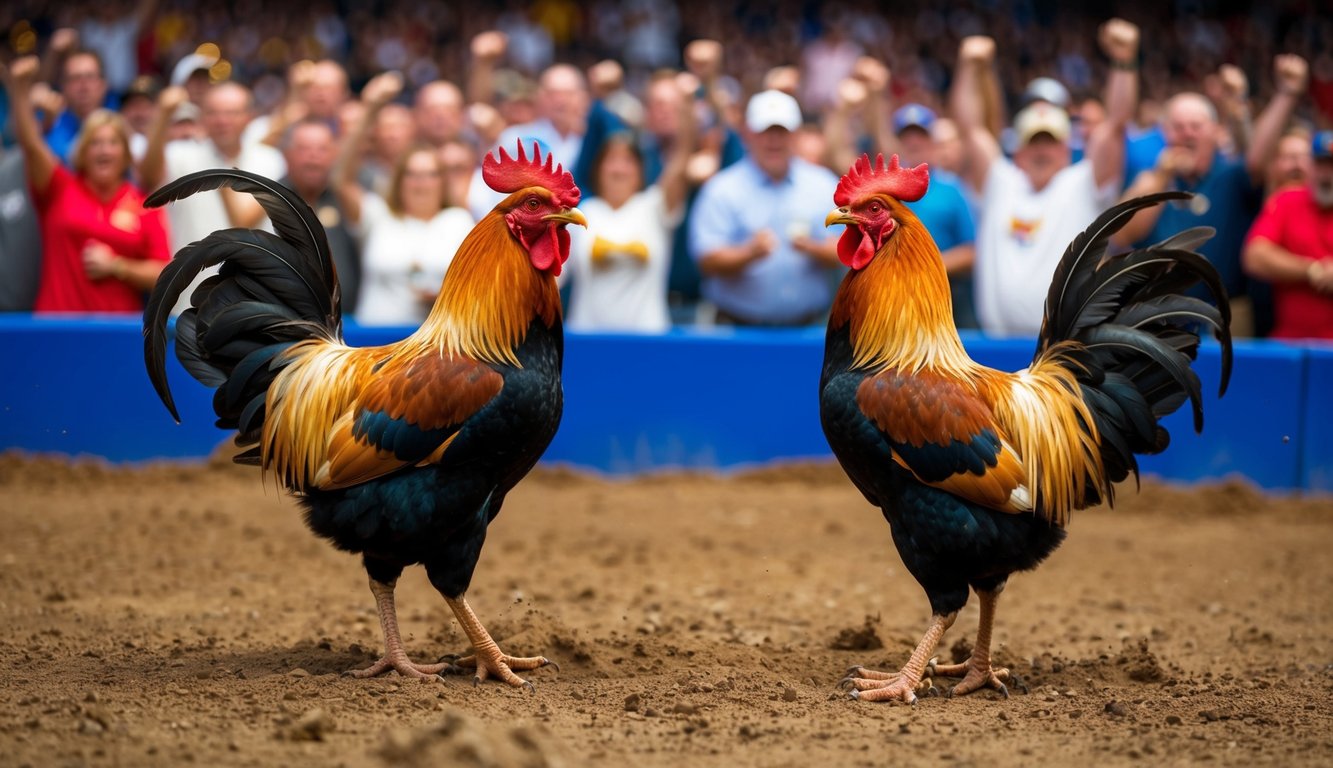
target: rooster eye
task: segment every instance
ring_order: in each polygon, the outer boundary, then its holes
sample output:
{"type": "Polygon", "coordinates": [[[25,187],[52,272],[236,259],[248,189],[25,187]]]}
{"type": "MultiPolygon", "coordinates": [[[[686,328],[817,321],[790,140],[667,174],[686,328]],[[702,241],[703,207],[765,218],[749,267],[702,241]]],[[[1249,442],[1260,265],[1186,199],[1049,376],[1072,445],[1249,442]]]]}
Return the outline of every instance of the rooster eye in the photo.
{"type": "Polygon", "coordinates": [[[524,204],[529,211],[536,211],[540,207],[540,203],[535,197],[531,197],[526,200],[524,204]]]}
{"type": "Polygon", "coordinates": [[[868,210],[872,214],[876,215],[880,213],[883,209],[881,203],[875,202],[870,205],[868,210]]]}

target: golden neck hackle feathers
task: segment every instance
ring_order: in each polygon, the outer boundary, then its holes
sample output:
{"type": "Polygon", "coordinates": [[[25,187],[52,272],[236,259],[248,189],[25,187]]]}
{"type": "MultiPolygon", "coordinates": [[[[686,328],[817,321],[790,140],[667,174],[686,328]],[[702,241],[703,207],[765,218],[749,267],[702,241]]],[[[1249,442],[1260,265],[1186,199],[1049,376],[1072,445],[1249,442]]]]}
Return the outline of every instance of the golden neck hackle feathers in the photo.
{"type": "Polygon", "coordinates": [[[966,354],[953,323],[949,284],[938,248],[920,220],[899,202],[887,199],[898,226],[867,266],[846,275],[830,313],[833,327],[849,323],[854,368],[872,370],[896,369],[910,372],[932,369],[964,377],[978,366],[966,354]]]}
{"type": "Polygon", "coordinates": [[[461,246],[447,273],[436,302],[424,323],[411,339],[424,345],[439,347],[442,354],[459,354],[494,364],[519,365],[516,354],[534,317],[540,317],[547,326],[553,326],[561,313],[558,289],[554,277],[547,272],[533,269],[528,252],[514,239],[505,221],[503,211],[525,194],[525,190],[513,194],[479,222],[473,233],[461,246]]]}

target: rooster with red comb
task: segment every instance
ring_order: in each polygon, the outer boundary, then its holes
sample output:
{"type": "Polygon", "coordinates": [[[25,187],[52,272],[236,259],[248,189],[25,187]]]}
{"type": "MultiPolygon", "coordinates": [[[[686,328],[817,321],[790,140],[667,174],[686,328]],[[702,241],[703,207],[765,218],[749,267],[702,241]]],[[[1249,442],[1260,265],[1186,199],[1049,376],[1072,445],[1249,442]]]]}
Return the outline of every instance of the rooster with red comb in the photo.
{"type": "Polygon", "coordinates": [[[370,667],[350,672],[359,678],[393,672],[404,677],[434,679],[439,673],[472,670],[476,682],[493,677],[512,685],[528,685],[516,672],[548,665],[545,657],[513,657],[503,653],[464,599],[490,523],[500,511],[507,494],[536,463],[554,435],[561,417],[563,336],[556,277],[569,254],[568,224],[587,225],[576,206],[581,196],[570,175],[534,147],[530,158],[520,143],[515,158],[503,150],[483,162],[484,181],[506,196],[461,243],[425,323],[406,340],[382,347],[354,348],[342,342],[339,287],[323,229],[307,205],[282,185],[238,170],[212,170],[184,177],[154,193],[144,204],[153,207],[222,186],[253,195],[266,210],[277,234],[245,229],[222,230],[181,250],[159,278],[145,313],[145,359],[151,379],[166,407],[177,416],[164,371],[168,312],[187,285],[205,267],[221,263],[221,271],[203,282],[176,323],[177,357],[194,378],[217,390],[214,402],[219,427],[237,430],[238,462],[262,465],[298,497],[309,528],[341,549],[359,554],[368,573],[385,640],[385,655],[370,667]],[[457,618],[474,652],[450,663],[415,664],[405,653],[396,615],[393,587],[405,567],[420,563],[457,618]]]}
{"type": "Polygon", "coordinates": [[[1140,209],[1188,194],[1166,193],[1128,200],[1106,211],[1069,245],[1053,277],[1034,360],[1026,370],[1008,374],[971,361],[954,327],[946,272],[935,242],[905,204],[924,196],[929,180],[927,167],[901,168],[896,155],[886,164],[881,156],[873,163],[863,156],[841,180],[827,225],[846,225],[837,252],[849,269],[830,311],[820,391],[821,424],[838,461],[868,501],[882,510],[900,557],[926,592],[933,614],[926,633],[901,670],[885,672],[854,666],[842,682],[857,699],[915,702],[919,691],[933,690],[932,677],[960,677],[951,695],[991,688],[1007,696],[1012,674],[991,664],[990,640],[997,599],[1012,573],[1034,568],[1061,544],[1071,512],[1113,499],[1114,484],[1138,472],[1135,455],[1162,452],[1170,439],[1158,420],[1190,401],[1196,430],[1202,429],[1201,384],[1191,366],[1197,355],[1200,328],[1210,328],[1222,343],[1222,390],[1230,374],[1229,304],[1216,270],[1194,250],[1212,235],[1207,228],[1190,229],[1151,247],[1116,256],[1107,256],[1107,240],[1140,209]],[[980,598],[980,626],[970,659],[961,664],[939,665],[931,658],[935,648],[968,599],[970,589],[980,598]],[[1184,294],[1200,283],[1212,294],[1212,304],[1184,294]]]}

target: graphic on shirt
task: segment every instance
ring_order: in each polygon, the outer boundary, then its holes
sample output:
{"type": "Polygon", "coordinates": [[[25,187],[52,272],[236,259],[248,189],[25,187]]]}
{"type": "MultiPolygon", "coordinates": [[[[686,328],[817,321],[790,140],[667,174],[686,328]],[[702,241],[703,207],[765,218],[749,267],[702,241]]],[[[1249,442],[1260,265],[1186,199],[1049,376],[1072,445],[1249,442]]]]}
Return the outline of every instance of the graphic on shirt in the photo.
{"type": "Polygon", "coordinates": [[[1026,220],[1011,216],[1010,223],[1010,237],[1018,244],[1024,246],[1030,246],[1035,242],[1038,231],[1042,223],[1042,219],[1026,220]]]}
{"type": "Polygon", "coordinates": [[[124,232],[135,233],[140,230],[140,217],[133,211],[125,207],[119,207],[110,214],[110,222],[112,226],[124,232]]]}

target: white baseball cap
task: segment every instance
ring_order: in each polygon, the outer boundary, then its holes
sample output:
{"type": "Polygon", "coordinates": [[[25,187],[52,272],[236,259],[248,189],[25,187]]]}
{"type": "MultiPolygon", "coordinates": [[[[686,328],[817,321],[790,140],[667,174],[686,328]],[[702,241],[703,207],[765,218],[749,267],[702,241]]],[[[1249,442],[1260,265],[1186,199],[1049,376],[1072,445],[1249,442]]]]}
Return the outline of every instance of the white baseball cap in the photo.
{"type": "Polygon", "coordinates": [[[800,107],[795,98],[781,91],[775,90],[766,90],[753,96],[747,106],[745,118],[748,129],[754,133],[760,133],[772,127],[780,127],[790,131],[796,131],[803,123],[800,107]]]}

